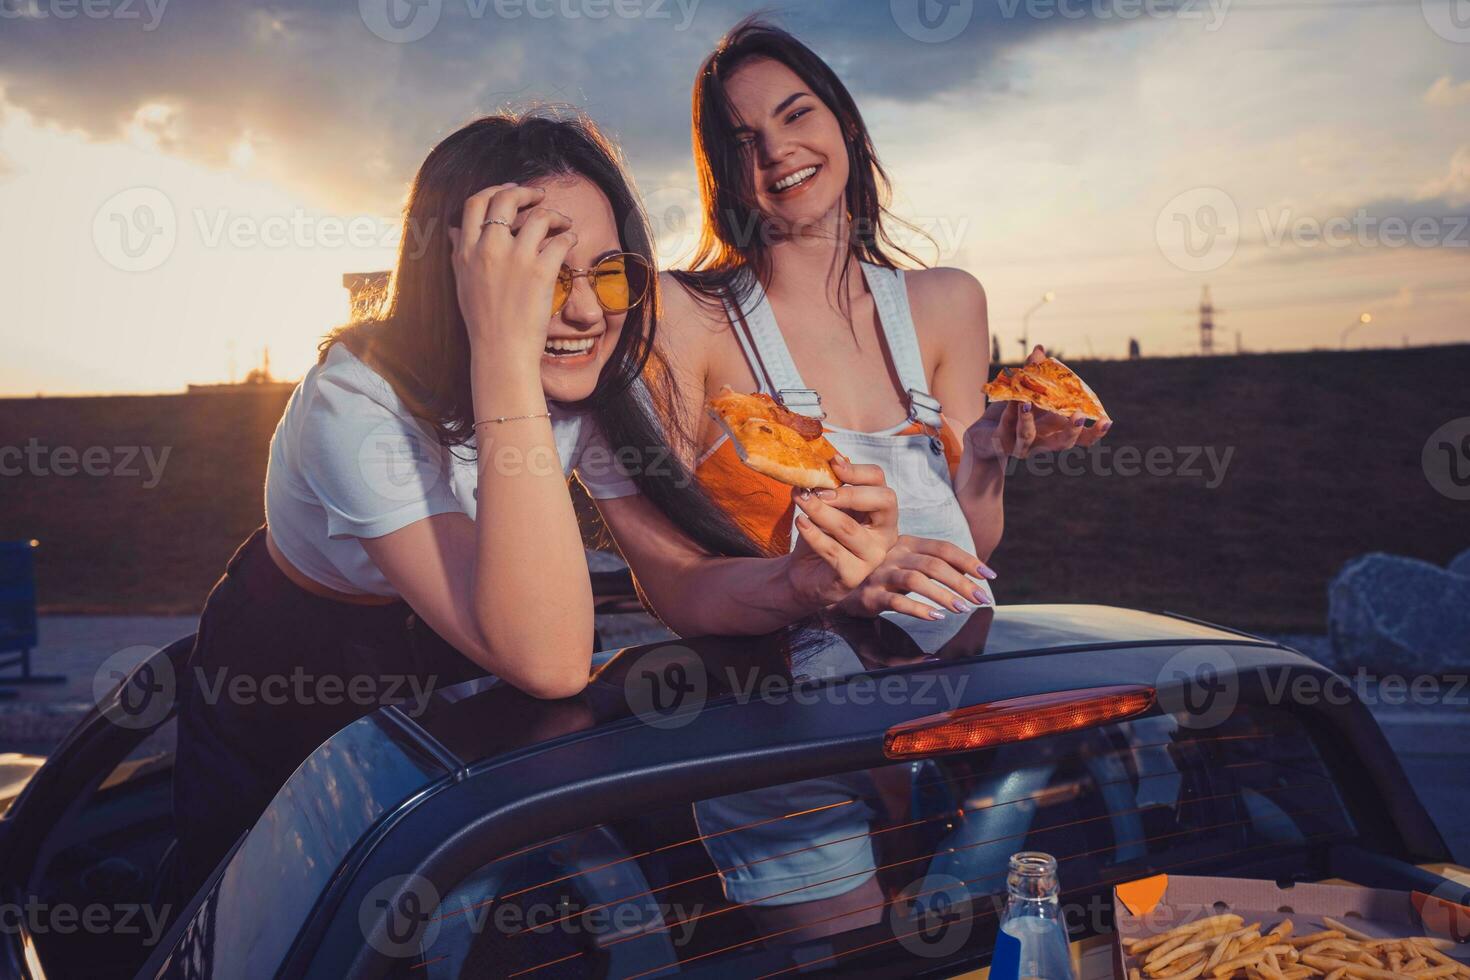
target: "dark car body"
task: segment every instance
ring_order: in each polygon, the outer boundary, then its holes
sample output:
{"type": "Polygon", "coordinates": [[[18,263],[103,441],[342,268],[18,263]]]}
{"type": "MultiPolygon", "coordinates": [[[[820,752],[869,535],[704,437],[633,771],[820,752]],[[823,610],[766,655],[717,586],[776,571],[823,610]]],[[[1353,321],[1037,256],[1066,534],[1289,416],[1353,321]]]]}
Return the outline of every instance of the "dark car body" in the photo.
{"type": "Polygon", "coordinates": [[[934,629],[903,629],[886,620],[838,623],[761,638],[713,638],[637,646],[599,657],[588,690],[568,701],[538,701],[490,678],[435,691],[426,700],[382,708],[342,730],[306,760],[197,896],[171,896],[170,713],[155,706],[188,651],[184,640],[144,664],[70,736],[1,822],[4,901],[18,908],[107,906],[101,927],[62,934],[53,916],[34,915],[3,937],[9,971],[26,976],[139,976],[155,978],[768,975],[836,969],[878,976],[953,975],[988,963],[1007,854],[1029,848],[1056,853],[1075,938],[1107,933],[1111,884],[1161,872],[1352,882],[1470,898],[1419,865],[1452,859],[1371,715],[1355,698],[1321,696],[1340,678],[1308,658],[1268,641],[1180,618],[1098,606],[1011,606],[934,629]],[[1075,701],[1083,712],[1044,731],[1027,730],[1026,720],[1075,701]],[[933,743],[894,740],[904,730],[934,736],[933,743]],[[136,905],[132,932],[118,923],[136,905]]]}

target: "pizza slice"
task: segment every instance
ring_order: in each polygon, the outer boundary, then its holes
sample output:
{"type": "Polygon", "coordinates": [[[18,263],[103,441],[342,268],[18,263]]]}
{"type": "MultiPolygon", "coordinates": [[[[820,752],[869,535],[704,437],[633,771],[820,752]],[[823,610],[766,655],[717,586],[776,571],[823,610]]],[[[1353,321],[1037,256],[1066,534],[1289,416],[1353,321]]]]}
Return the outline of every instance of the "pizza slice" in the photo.
{"type": "Polygon", "coordinates": [[[1094,392],[1077,374],[1051,356],[1041,361],[1027,364],[1015,369],[1003,369],[999,375],[983,388],[990,401],[1024,401],[1044,410],[1068,416],[1078,413],[1093,421],[1109,420],[1109,416],[1094,392]]]}
{"type": "Polygon", "coordinates": [[[710,410],[721,420],[730,425],[737,425],[751,418],[763,418],[786,426],[808,440],[820,438],[823,430],[820,420],[790,411],[762,391],[748,395],[736,393],[727,385],[721,389],[721,394],[709,403],[710,410]]]}
{"type": "Polygon", "coordinates": [[[821,488],[836,489],[841,485],[829,462],[839,454],[823,436],[820,421],[788,410],[765,394],[742,395],[725,386],[720,395],[708,402],[707,409],[729,436],[741,460],[750,468],[785,484],[808,489],[821,488]]]}

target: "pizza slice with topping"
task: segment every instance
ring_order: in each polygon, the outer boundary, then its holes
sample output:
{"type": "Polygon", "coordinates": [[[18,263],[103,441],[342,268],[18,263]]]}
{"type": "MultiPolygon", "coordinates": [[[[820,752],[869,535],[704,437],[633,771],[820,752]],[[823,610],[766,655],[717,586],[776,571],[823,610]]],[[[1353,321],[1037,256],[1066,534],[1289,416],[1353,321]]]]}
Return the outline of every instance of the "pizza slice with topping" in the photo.
{"type": "Polygon", "coordinates": [[[1018,401],[1029,402],[1039,408],[1069,417],[1078,413],[1093,421],[1110,420],[1106,411],[1092,389],[1074,372],[1051,356],[1040,361],[1012,369],[1003,369],[997,377],[983,388],[990,401],[1018,401]]]}
{"type": "Polygon", "coordinates": [[[829,462],[840,455],[823,436],[820,421],[788,410],[763,393],[739,394],[726,385],[719,395],[708,403],[707,409],[730,437],[741,460],[750,468],[785,484],[808,489],[819,488],[836,489],[841,485],[829,462]]]}

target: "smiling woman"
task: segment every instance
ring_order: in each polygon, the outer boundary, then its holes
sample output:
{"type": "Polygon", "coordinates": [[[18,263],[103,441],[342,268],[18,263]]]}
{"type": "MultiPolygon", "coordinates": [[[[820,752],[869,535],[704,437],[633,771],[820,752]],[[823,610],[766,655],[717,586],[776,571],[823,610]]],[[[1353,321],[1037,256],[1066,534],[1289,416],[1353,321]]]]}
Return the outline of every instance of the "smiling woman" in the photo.
{"type": "MultiPolygon", "coordinates": [[[[888,234],[887,178],[855,100],[830,66],[792,34],[752,17],[723,37],[697,73],[692,97],[695,158],[705,218],[693,269],[670,275],[668,346],[690,406],[724,389],[759,392],[785,408],[818,421],[825,440],[847,459],[883,468],[899,497],[901,538],[868,580],[838,604],[843,613],[867,617],[898,614],[934,621],[992,603],[989,558],[1002,533],[1005,462],[1009,457],[1092,444],[1107,427],[1085,428],[1085,418],[983,401],[990,343],[985,293],[973,275],[958,269],[901,269],[918,262],[888,234]]],[[[786,837],[796,826],[829,820],[828,807],[857,799],[863,790],[848,782],[831,780],[785,787],[780,809],[771,800],[736,796],[697,808],[701,833],[717,839],[793,806],[802,811],[741,860],[721,860],[724,893],[783,929],[804,930],[847,914],[875,917],[883,902],[870,855],[858,848],[809,860],[786,837]],[[793,899],[792,884],[818,880],[824,886],[793,899]]],[[[779,550],[791,541],[791,509],[779,482],[750,472],[746,453],[730,435],[708,425],[684,450],[702,485],[753,534],[779,550]]],[[[816,834],[860,842],[871,817],[852,807],[816,834]]]]}
{"type": "Polygon", "coordinates": [[[839,473],[850,485],[797,501],[809,524],[802,548],[767,559],[670,459],[652,405],[669,400],[650,364],[657,302],[646,224],[611,147],[583,120],[504,115],[479,119],[448,137],[429,154],[410,189],[398,264],[380,310],[331,334],[288,404],[272,440],[265,492],[266,524],[242,544],[207,601],[180,688],[180,732],[175,794],[185,889],[197,887],[307,754],[333,733],[407,687],[426,690],[488,672],[542,699],[576,696],[588,681],[594,629],[589,573],[566,478],[572,472],[586,486],[655,611],[679,633],[764,633],[780,628],[841,599],[880,562],[895,538],[896,503],[876,467],[847,466],[839,473]],[[317,690],[325,680],[352,699],[231,699],[235,689],[275,690],[304,673],[317,690]]]}
{"type": "MultiPolygon", "coordinates": [[[[889,612],[936,620],[992,602],[989,560],[1002,535],[1006,459],[1094,444],[1109,428],[1107,419],[1088,429],[1081,413],[1061,414],[985,400],[980,389],[988,375],[990,343],[986,294],[972,274],[956,268],[903,269],[918,260],[890,234],[889,183],[864,120],[847,87],[829,65],[795,36],[758,18],[746,18],[722,38],[696,74],[692,96],[695,163],[700,176],[703,222],[693,268],[669,275],[666,345],[688,407],[699,404],[725,387],[763,393],[789,409],[821,420],[827,441],[850,459],[884,468],[899,495],[901,542],[876,575],[844,601],[844,611],[867,617],[889,612]]],[[[791,541],[791,508],[778,484],[753,479],[729,439],[708,423],[684,451],[702,484],[749,532],[778,550],[791,541]]]]}

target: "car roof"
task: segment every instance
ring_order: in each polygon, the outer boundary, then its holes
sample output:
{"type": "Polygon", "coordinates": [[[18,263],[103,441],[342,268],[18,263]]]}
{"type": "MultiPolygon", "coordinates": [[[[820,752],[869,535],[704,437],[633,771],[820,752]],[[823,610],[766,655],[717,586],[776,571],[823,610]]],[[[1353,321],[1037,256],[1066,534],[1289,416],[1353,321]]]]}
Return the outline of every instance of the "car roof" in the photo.
{"type": "Polygon", "coordinates": [[[1176,616],[1101,605],[1067,604],[1024,604],[982,609],[932,624],[908,617],[859,620],[829,619],[762,636],[679,639],[635,646],[596,655],[592,681],[583,697],[564,701],[538,701],[491,677],[437,690],[411,717],[430,747],[463,766],[513,752],[529,750],[568,735],[621,723],[640,713],[639,685],[650,670],[673,669],[700,674],[702,702],[707,703],[768,683],[786,684],[809,678],[830,680],[926,662],[951,662],[1007,655],[1041,656],[1089,649],[1208,645],[1279,647],[1270,641],[1176,616]]]}
{"type": "MultiPolygon", "coordinates": [[[[335,848],[321,860],[335,870],[320,900],[310,888],[313,912],[288,953],[276,944],[259,954],[274,961],[285,954],[292,974],[343,976],[346,960],[372,959],[356,915],[332,912],[364,908],[372,889],[410,869],[446,888],[464,872],[515,848],[582,825],[595,810],[598,820],[642,812],[671,793],[700,798],[886,764],[882,737],[893,725],[957,706],[1056,691],[1127,685],[1179,697],[1184,676],[1168,668],[1183,653],[1240,678],[1238,695],[1249,704],[1267,698],[1254,679],[1275,671],[1283,678],[1329,674],[1324,667],[1276,643],[1176,617],[1097,606],[1009,606],[930,626],[875,620],[831,622],[760,637],[715,637],[640,645],[597,656],[593,679],[581,697],[540,701],[491,678],[439,689],[421,705],[386,707],[333,736],[292,779],[295,783],[325,751],[348,735],[390,743],[403,758],[417,760],[423,774],[393,788],[371,832],[354,846],[335,848]],[[637,697],[645,679],[670,675],[701,688],[690,717],[665,730],[637,697]],[[765,696],[766,682],[840,693],[866,684],[895,684],[896,695],[866,702],[838,697],[765,696]]],[[[1427,841],[1427,852],[1444,849],[1361,703],[1314,708],[1330,716],[1339,750],[1372,774],[1405,840],[1427,841]]],[[[354,748],[323,764],[338,767],[363,754],[354,748]]],[[[310,796],[324,771],[300,787],[310,796]]]]}
{"type": "MultiPolygon", "coordinates": [[[[587,824],[638,816],[671,800],[702,799],[891,764],[885,737],[898,725],[944,716],[952,709],[1064,691],[1146,690],[1157,695],[1149,712],[1185,711],[1200,665],[1227,707],[1277,706],[1276,692],[1303,678],[1321,683],[1331,672],[1303,655],[1265,640],[1169,617],[1096,607],[1017,607],[972,617],[946,629],[903,630],[885,620],[843,624],[755,639],[715,638],[631,647],[602,662],[582,698],[539,703],[505,685],[477,682],[450,689],[412,727],[454,772],[396,813],[382,836],[354,853],[336,880],[336,906],[357,909],[377,884],[410,868],[445,895],[468,870],[587,824]],[[645,680],[661,675],[702,690],[693,710],[666,727],[636,697],[645,680]],[[859,701],[853,693],[877,688],[886,693],[859,701]]],[[[1300,709],[1337,758],[1362,774],[1386,850],[1448,853],[1363,704],[1317,699],[1300,709]]],[[[310,976],[350,975],[377,955],[363,943],[357,919],[321,917],[307,929],[298,964],[312,946],[310,976]]]]}
{"type": "Polygon", "coordinates": [[[1155,643],[1160,642],[1248,642],[1275,645],[1261,638],[1177,615],[1092,604],[1015,604],[993,610],[993,622],[983,648],[975,653],[995,654],[1027,650],[1055,650],[1078,645],[1155,643]]]}
{"type": "MultiPolygon", "coordinates": [[[[385,707],[332,737],[303,764],[218,878],[181,918],[191,920],[200,901],[217,902],[231,873],[238,872],[233,891],[252,896],[277,875],[278,862],[254,860],[244,849],[257,834],[280,835],[309,816],[291,811],[359,778],[374,803],[355,844],[339,833],[316,855],[314,883],[297,888],[293,914],[307,916],[301,932],[264,941],[248,923],[229,931],[262,963],[290,963],[287,975],[342,976],[349,960],[371,959],[355,909],[370,907],[377,887],[410,869],[447,888],[464,872],[512,849],[580,825],[595,810],[603,817],[640,812],[670,793],[698,798],[888,763],[882,739],[891,726],[946,708],[1047,692],[1126,685],[1163,692],[1186,683],[1171,666],[1182,652],[1241,679],[1238,695],[1250,703],[1267,697],[1251,678],[1329,674],[1324,667],[1275,643],[1177,617],[1101,606],[1041,605],[987,609],[932,625],[876,620],[827,622],[760,637],[717,637],[646,644],[598,655],[587,691],[575,698],[543,702],[490,678],[444,687],[419,704],[385,707]],[[665,731],[638,700],[644,679],[661,674],[703,685],[691,716],[665,731]],[[856,699],[765,697],[766,681],[840,692],[864,685],[894,683],[900,691],[853,711],[856,699]],[[378,789],[368,785],[384,768],[368,759],[376,756],[401,758],[405,775],[378,789]]],[[[1425,841],[1428,853],[1444,850],[1366,709],[1355,701],[1313,709],[1328,716],[1339,750],[1372,774],[1404,840],[1425,841]]],[[[150,968],[167,961],[173,942],[160,947],[150,968]]]]}

